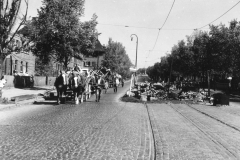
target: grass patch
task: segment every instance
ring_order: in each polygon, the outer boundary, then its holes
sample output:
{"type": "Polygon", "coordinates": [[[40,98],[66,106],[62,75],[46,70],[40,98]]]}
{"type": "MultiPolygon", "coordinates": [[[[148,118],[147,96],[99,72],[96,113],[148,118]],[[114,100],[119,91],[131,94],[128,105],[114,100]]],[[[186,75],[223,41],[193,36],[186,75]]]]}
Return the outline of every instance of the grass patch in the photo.
{"type": "Polygon", "coordinates": [[[129,97],[126,93],[121,99],[121,101],[125,102],[138,103],[142,103],[143,101],[136,97],[131,96],[129,97]]]}

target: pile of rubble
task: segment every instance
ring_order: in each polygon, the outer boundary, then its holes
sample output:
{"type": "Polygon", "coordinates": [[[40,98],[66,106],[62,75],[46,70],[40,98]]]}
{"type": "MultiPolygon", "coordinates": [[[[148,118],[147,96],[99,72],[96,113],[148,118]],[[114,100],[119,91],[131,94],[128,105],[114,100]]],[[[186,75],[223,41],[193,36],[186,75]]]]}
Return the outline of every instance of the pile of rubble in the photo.
{"type": "Polygon", "coordinates": [[[203,102],[206,98],[207,100],[207,92],[201,89],[202,90],[195,91],[191,90],[187,90],[184,88],[177,88],[175,84],[169,85],[166,83],[153,83],[146,82],[142,83],[136,83],[131,89],[127,94],[130,96],[131,96],[135,97],[144,101],[159,100],[173,99],[176,100],[191,100],[197,102],[203,102]]]}

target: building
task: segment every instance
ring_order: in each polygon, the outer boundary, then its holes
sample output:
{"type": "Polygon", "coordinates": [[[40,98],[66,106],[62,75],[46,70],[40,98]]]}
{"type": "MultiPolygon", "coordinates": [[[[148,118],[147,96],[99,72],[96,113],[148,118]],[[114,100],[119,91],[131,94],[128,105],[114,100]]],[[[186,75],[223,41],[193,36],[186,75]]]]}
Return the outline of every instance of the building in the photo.
{"type": "Polygon", "coordinates": [[[94,52],[93,54],[88,56],[84,56],[83,61],[83,63],[80,63],[80,67],[84,70],[88,70],[86,71],[93,69],[97,69],[101,66],[102,62],[104,59],[104,55],[105,51],[99,40],[97,40],[97,42],[95,46],[94,52]]]}
{"type": "Polygon", "coordinates": [[[9,53],[4,60],[3,63],[2,69],[3,75],[13,75],[15,72],[20,73],[24,75],[34,75],[35,73],[35,57],[30,50],[29,47],[31,44],[27,43],[26,39],[23,38],[22,35],[16,35],[13,39],[9,46],[10,49],[8,51],[9,53]]]}
{"type": "MultiPolygon", "coordinates": [[[[35,75],[35,69],[36,63],[35,65],[36,58],[31,52],[28,46],[24,46],[26,42],[26,39],[20,34],[16,35],[10,45],[12,49],[12,50],[8,56],[4,59],[2,68],[3,74],[4,75],[14,75],[15,72],[20,73],[23,75],[35,75]]],[[[105,52],[103,47],[99,41],[97,40],[93,54],[88,56],[83,56],[81,53],[78,58],[74,57],[72,57],[68,65],[67,69],[71,70],[72,69],[73,69],[75,65],[77,65],[81,67],[81,69],[88,71],[92,69],[96,69],[101,65],[104,58],[104,54],[105,52]]],[[[48,73],[48,76],[57,76],[59,72],[60,71],[64,69],[64,65],[60,63],[53,62],[50,66],[50,73],[48,73]]]]}
{"type": "MultiPolygon", "coordinates": [[[[72,70],[73,69],[75,65],[82,66],[83,64],[83,56],[81,53],[79,58],[73,57],[71,59],[67,67],[68,70],[72,70]]],[[[53,76],[57,76],[60,71],[63,70],[64,70],[64,65],[60,63],[56,63],[54,62],[52,63],[53,69],[52,77],[53,76]]]]}

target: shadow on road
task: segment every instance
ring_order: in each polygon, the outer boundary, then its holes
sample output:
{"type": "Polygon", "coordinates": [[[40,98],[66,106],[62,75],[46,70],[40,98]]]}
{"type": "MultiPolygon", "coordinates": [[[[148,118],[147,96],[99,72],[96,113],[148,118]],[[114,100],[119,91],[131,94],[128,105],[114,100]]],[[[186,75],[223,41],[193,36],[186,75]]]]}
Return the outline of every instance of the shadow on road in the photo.
{"type": "Polygon", "coordinates": [[[46,101],[36,102],[36,101],[32,104],[39,105],[57,105],[57,102],[55,101],[46,101]]]}

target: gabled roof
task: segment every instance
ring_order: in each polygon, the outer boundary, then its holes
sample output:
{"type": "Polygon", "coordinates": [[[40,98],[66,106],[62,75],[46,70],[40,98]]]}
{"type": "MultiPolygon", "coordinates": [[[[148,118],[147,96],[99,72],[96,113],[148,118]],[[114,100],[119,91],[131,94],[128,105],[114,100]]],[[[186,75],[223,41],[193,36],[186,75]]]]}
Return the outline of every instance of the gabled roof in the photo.
{"type": "Polygon", "coordinates": [[[99,40],[97,40],[95,46],[94,52],[105,52],[105,51],[99,40]]]}

